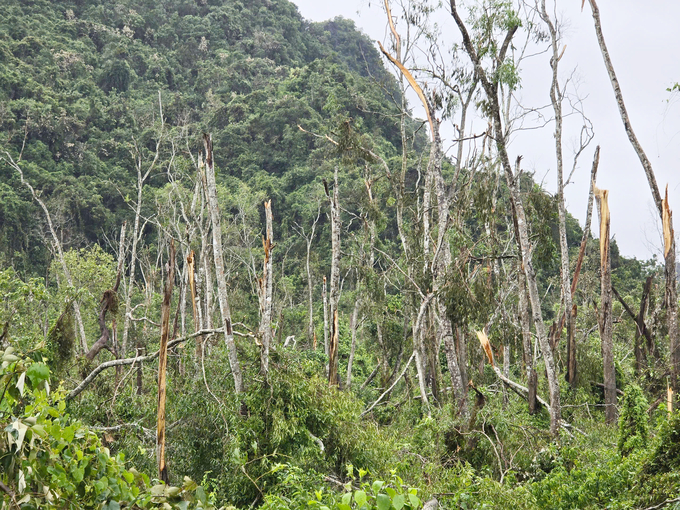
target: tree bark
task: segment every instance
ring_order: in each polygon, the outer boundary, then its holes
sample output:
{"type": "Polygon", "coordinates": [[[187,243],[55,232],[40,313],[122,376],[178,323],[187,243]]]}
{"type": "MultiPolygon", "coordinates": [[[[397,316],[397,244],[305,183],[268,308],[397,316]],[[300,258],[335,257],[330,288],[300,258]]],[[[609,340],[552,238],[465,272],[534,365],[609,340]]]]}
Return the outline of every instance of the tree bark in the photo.
{"type": "MultiPolygon", "coordinates": [[[[327,284],[327,279],[325,275],[323,278],[322,291],[322,295],[324,318],[324,353],[328,358],[329,354],[329,326],[328,307],[327,284]]],[[[328,370],[325,371],[328,372],[328,370]]]]}
{"type": "MultiPolygon", "coordinates": [[[[61,244],[53,225],[50,213],[45,204],[39,197],[30,183],[25,180],[23,172],[18,163],[14,161],[9,152],[5,151],[6,158],[2,158],[13,168],[18,172],[22,183],[30,190],[33,198],[41,207],[45,215],[53,241],[53,245],[59,261],[70,289],[75,289],[71,274],[66,263],[61,244]]],[[[81,348],[83,353],[88,353],[88,347],[78,300],[74,299],[72,303],[75,318],[81,343],[81,348]]]]}
{"type": "MultiPolygon", "coordinates": [[[[532,259],[526,216],[519,192],[519,183],[515,181],[506,146],[506,135],[502,125],[498,92],[499,83],[488,76],[481,64],[481,61],[470,38],[467,28],[457,12],[456,0],[450,0],[451,13],[461,33],[465,50],[474,65],[476,76],[481,82],[488,100],[495,141],[510,193],[510,200],[524,272],[526,277],[534,324],[544,359],[550,395],[550,430],[553,435],[558,436],[561,420],[560,391],[552,351],[546,333],[540,305],[540,299],[532,259]]],[[[503,62],[508,47],[518,26],[511,26],[507,33],[499,54],[498,61],[503,62]]],[[[517,159],[518,169],[522,157],[517,159]]]]}
{"type": "Polygon", "coordinates": [[[678,303],[676,273],[676,249],[671,216],[666,195],[666,200],[662,199],[651,163],[639,142],[633,130],[624,101],[620,86],[605,42],[602,30],[599,9],[595,0],[588,0],[591,7],[597,39],[599,44],[605,66],[607,70],[614,93],[621,118],[627,135],[632,146],[636,152],[645,172],[653,198],[663,224],[664,236],[664,250],[665,268],[667,316],[670,346],[671,386],[677,393],[680,373],[680,332],[678,322],[678,303]]]}
{"type": "Polygon", "coordinates": [[[263,275],[258,282],[260,293],[260,329],[259,334],[262,345],[260,354],[261,362],[261,372],[267,381],[269,370],[269,352],[273,337],[271,325],[272,317],[273,295],[273,261],[272,257],[273,241],[273,222],[271,206],[271,200],[264,202],[266,222],[266,238],[263,237],[264,258],[263,271],[263,275]]]}
{"type": "Polygon", "coordinates": [[[167,271],[167,281],[165,286],[161,311],[161,336],[159,354],[158,389],[157,441],[156,441],[158,464],[159,478],[167,484],[169,481],[167,466],[165,460],[165,452],[166,438],[165,434],[166,412],[166,382],[167,360],[169,329],[170,308],[175,274],[175,248],[173,239],[170,245],[170,253],[167,271]]]}
{"type": "Polygon", "coordinates": [[[351,319],[350,330],[351,328],[351,346],[347,369],[346,382],[346,388],[348,391],[351,387],[352,377],[352,370],[356,347],[356,338],[358,326],[358,316],[360,305],[360,300],[356,298],[351,319]]]}
{"type": "Polygon", "coordinates": [[[599,324],[603,362],[606,423],[610,425],[615,424],[617,419],[616,398],[616,388],[615,369],[613,355],[613,327],[612,304],[611,263],[610,243],[609,239],[610,233],[610,217],[608,203],[608,190],[600,190],[596,188],[595,193],[598,200],[600,215],[600,244],[601,266],[601,298],[599,324]]]}
{"type": "Polygon", "coordinates": [[[338,361],[339,323],[338,310],[340,291],[340,261],[341,239],[340,237],[341,225],[339,205],[339,192],[338,167],[336,166],[334,172],[334,187],[331,195],[327,184],[324,180],[325,191],[329,200],[331,225],[331,244],[332,252],[331,267],[330,290],[330,311],[331,323],[329,345],[329,384],[332,386],[339,386],[338,361]]]}
{"type": "Polygon", "coordinates": [[[239,364],[232,326],[231,315],[228,301],[221,235],[221,222],[217,198],[212,143],[211,135],[204,134],[205,162],[199,158],[199,166],[205,166],[205,171],[208,196],[208,205],[211,215],[213,238],[213,251],[218,291],[218,296],[224,332],[225,343],[228,351],[228,357],[237,395],[244,391],[241,368],[239,364]]]}

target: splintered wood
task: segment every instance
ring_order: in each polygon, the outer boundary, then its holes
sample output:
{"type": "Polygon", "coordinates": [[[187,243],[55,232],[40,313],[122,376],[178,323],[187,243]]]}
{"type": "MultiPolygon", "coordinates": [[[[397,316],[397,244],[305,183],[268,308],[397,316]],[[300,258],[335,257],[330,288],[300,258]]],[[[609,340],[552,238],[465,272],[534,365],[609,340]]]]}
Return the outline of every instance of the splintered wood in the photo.
{"type": "Polygon", "coordinates": [[[668,194],[668,184],[665,191],[665,196],[662,202],[662,221],[663,225],[664,247],[664,257],[667,257],[672,247],[674,233],[672,227],[672,213],[669,207],[668,194]]]}
{"type": "Polygon", "coordinates": [[[477,331],[476,333],[482,347],[486,354],[489,361],[494,368],[495,366],[493,356],[493,354],[489,340],[485,332],[483,331],[477,331]]]}
{"type": "Polygon", "coordinates": [[[593,185],[593,192],[598,201],[598,205],[600,216],[600,244],[601,266],[602,270],[605,270],[608,251],[609,253],[610,223],[610,213],[608,203],[608,196],[609,190],[602,190],[593,185]]]}

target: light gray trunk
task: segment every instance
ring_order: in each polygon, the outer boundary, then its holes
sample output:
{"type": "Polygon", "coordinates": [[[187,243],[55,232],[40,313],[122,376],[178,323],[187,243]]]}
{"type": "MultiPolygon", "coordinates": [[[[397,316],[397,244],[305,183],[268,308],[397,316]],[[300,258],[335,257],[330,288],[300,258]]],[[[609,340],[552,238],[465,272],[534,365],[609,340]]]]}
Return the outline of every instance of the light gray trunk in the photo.
{"type": "MultiPolygon", "coordinates": [[[[526,216],[506,147],[506,134],[502,125],[497,82],[489,78],[481,63],[465,25],[457,11],[455,0],[450,0],[451,13],[461,33],[465,50],[474,65],[476,76],[481,82],[489,103],[490,115],[493,127],[496,146],[505,174],[510,193],[511,204],[523,267],[526,277],[534,324],[544,359],[550,395],[550,428],[553,435],[559,435],[561,420],[560,391],[556,373],[552,350],[546,333],[540,306],[540,299],[532,259],[526,216]]],[[[513,26],[509,29],[502,47],[499,52],[499,61],[503,61],[517,27],[513,26]]],[[[519,167],[519,157],[516,165],[519,167]]]]}
{"type": "Polygon", "coordinates": [[[269,352],[273,337],[271,325],[272,317],[273,291],[273,261],[272,257],[273,241],[273,222],[271,206],[271,200],[264,203],[266,220],[266,236],[263,240],[264,253],[263,276],[259,281],[260,307],[260,326],[259,335],[262,343],[260,356],[261,360],[261,372],[267,380],[269,369],[269,352]]]}
{"type": "Polygon", "coordinates": [[[330,316],[331,322],[329,340],[329,384],[336,387],[339,383],[339,378],[338,367],[339,363],[338,356],[339,328],[339,309],[338,309],[340,293],[340,261],[341,239],[340,237],[341,225],[339,205],[339,192],[338,167],[336,166],[334,172],[334,186],[332,194],[326,188],[326,193],[328,197],[330,206],[331,232],[331,243],[332,251],[329,304],[330,304],[330,316]]]}
{"type": "MultiPolygon", "coordinates": [[[[633,130],[620,87],[604,38],[602,30],[599,9],[595,0],[589,0],[592,11],[597,38],[614,93],[621,118],[630,142],[636,152],[645,172],[654,201],[663,224],[664,220],[664,203],[659,190],[651,163],[639,142],[633,130]]],[[[666,289],[666,301],[668,308],[667,316],[670,344],[671,380],[672,387],[677,393],[680,373],[680,334],[678,322],[678,303],[676,273],[676,248],[673,232],[672,217],[668,217],[668,229],[671,233],[664,250],[666,289]]]]}
{"type": "MultiPolygon", "coordinates": [[[[221,222],[217,197],[211,135],[204,134],[205,162],[205,171],[208,194],[208,207],[211,215],[213,238],[213,251],[218,291],[218,297],[224,332],[225,343],[228,351],[228,357],[237,394],[242,393],[244,389],[241,370],[239,363],[233,332],[227,292],[221,236],[221,222]]],[[[199,165],[203,164],[202,160],[199,160],[199,165]]]]}
{"type": "Polygon", "coordinates": [[[347,369],[346,380],[346,388],[348,391],[351,387],[352,377],[352,368],[355,354],[356,346],[356,340],[358,324],[358,316],[360,305],[360,300],[357,298],[354,305],[353,312],[351,318],[351,322],[350,326],[351,330],[351,346],[347,369]]]}

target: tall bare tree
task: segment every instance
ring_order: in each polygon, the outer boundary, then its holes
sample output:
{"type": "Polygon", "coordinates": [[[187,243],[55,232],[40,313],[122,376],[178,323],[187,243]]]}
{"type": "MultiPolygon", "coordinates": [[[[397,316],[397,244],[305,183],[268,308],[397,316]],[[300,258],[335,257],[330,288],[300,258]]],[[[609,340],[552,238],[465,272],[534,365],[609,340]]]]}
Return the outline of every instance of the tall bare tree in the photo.
{"type": "Polygon", "coordinates": [[[242,393],[244,389],[241,370],[235,343],[227,291],[223,254],[221,221],[217,196],[212,143],[211,135],[204,134],[205,161],[199,158],[199,167],[205,167],[208,202],[212,225],[212,239],[215,270],[215,275],[217,282],[219,303],[225,340],[236,393],[242,393]]]}
{"type": "MultiPolygon", "coordinates": [[[[487,99],[488,114],[492,124],[496,148],[503,168],[510,193],[510,200],[515,226],[516,236],[526,280],[534,324],[545,363],[550,396],[551,434],[559,435],[561,419],[560,392],[551,345],[547,336],[543,319],[529,239],[527,219],[520,193],[518,174],[520,168],[521,156],[516,159],[516,171],[513,170],[507,150],[507,133],[503,125],[501,114],[501,104],[499,98],[500,80],[492,73],[484,69],[482,58],[470,36],[467,25],[460,16],[455,0],[450,0],[451,14],[462,36],[464,50],[472,62],[476,76],[483,88],[487,99]]],[[[515,33],[519,26],[517,22],[510,22],[502,42],[494,43],[497,53],[492,54],[494,69],[505,63],[506,55],[515,33]]]]}
{"type": "MultiPolygon", "coordinates": [[[[599,9],[596,0],[588,0],[593,16],[596,35],[606,69],[608,73],[619,111],[627,136],[639,159],[645,172],[653,199],[659,213],[662,224],[664,236],[664,249],[666,290],[666,297],[665,301],[668,308],[667,316],[670,348],[671,382],[673,389],[677,392],[679,383],[680,367],[680,331],[678,323],[678,304],[676,272],[676,247],[671,213],[667,198],[662,198],[651,163],[636,136],[627,111],[620,85],[607,48],[602,29],[599,9]]],[[[586,2],[582,0],[582,8],[586,2]]]]}
{"type": "Polygon", "coordinates": [[[598,316],[603,363],[606,423],[610,425],[616,423],[617,418],[616,399],[616,387],[615,368],[613,356],[613,327],[612,304],[611,261],[610,238],[610,213],[608,203],[609,190],[602,190],[595,187],[594,192],[597,199],[600,218],[600,255],[601,291],[600,312],[598,316]]]}

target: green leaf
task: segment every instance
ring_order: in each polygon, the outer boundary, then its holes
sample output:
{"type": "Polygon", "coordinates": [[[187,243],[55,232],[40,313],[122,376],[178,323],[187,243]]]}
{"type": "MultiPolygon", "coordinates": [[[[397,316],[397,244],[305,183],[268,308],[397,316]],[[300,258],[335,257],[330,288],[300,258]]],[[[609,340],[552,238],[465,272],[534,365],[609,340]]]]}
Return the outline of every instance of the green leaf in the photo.
{"type": "Polygon", "coordinates": [[[47,365],[43,363],[33,363],[27,370],[27,374],[34,388],[42,382],[49,378],[49,369],[47,365]]]}
{"type": "Polygon", "coordinates": [[[181,510],[187,510],[188,508],[188,501],[181,501],[177,503],[177,507],[181,510]]]}
{"type": "Polygon", "coordinates": [[[354,493],[354,499],[358,506],[361,506],[365,504],[367,500],[367,496],[365,492],[361,490],[359,490],[354,493]]]}
{"type": "Polygon", "coordinates": [[[395,510],[401,510],[403,507],[405,503],[405,499],[403,495],[399,494],[392,497],[392,506],[393,506],[395,510]]]}
{"type": "Polygon", "coordinates": [[[200,502],[205,505],[206,501],[206,496],[205,491],[202,486],[198,486],[196,489],[195,494],[196,499],[200,502]]]}
{"type": "Polygon", "coordinates": [[[420,500],[418,497],[411,493],[409,493],[408,496],[412,508],[419,508],[420,504],[420,500]]]}
{"type": "Polygon", "coordinates": [[[351,501],[352,494],[349,492],[343,495],[341,500],[343,505],[349,505],[351,501]]]}
{"type": "Polygon", "coordinates": [[[118,502],[113,500],[112,500],[107,503],[107,504],[103,506],[102,510],[120,510],[120,506],[118,502]]]}
{"type": "Polygon", "coordinates": [[[392,505],[392,502],[390,498],[385,494],[378,494],[376,498],[376,505],[378,510],[389,510],[392,505]]]}
{"type": "Polygon", "coordinates": [[[386,487],[385,490],[389,497],[394,500],[395,497],[397,493],[396,492],[393,488],[389,487],[386,487]]]}
{"type": "Polygon", "coordinates": [[[338,503],[337,506],[338,510],[351,510],[351,506],[349,504],[343,503],[338,503]]]}
{"type": "Polygon", "coordinates": [[[373,482],[372,487],[373,493],[376,494],[380,491],[384,484],[384,482],[378,480],[373,482]]]}

